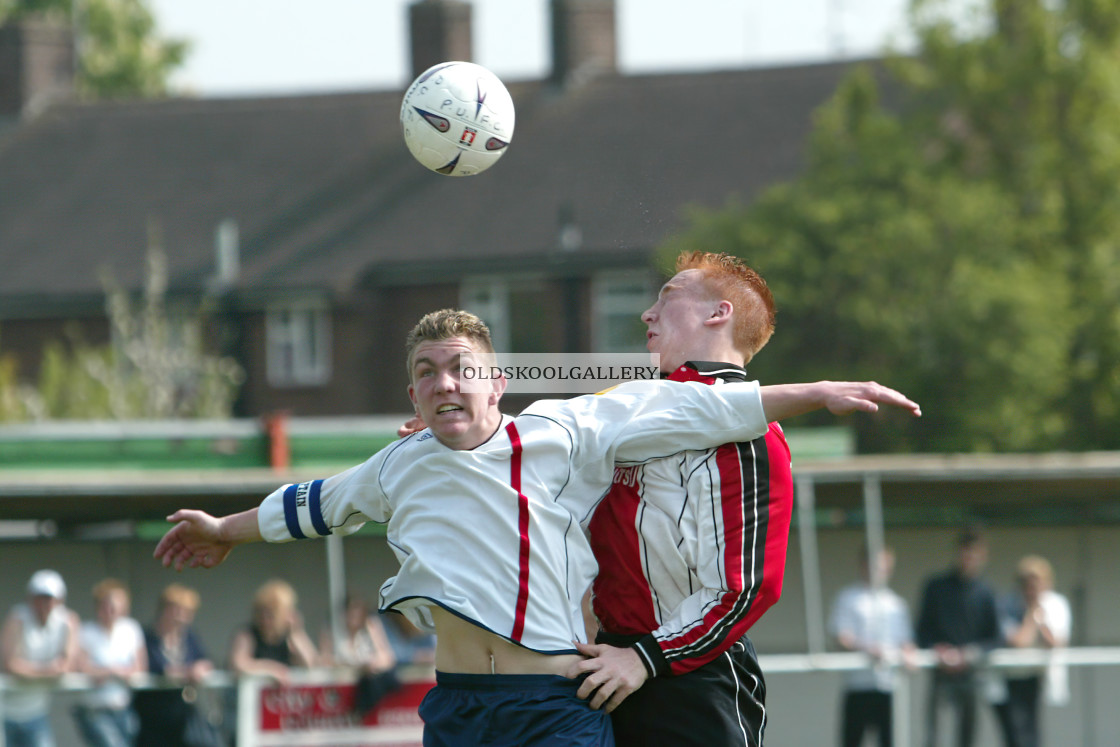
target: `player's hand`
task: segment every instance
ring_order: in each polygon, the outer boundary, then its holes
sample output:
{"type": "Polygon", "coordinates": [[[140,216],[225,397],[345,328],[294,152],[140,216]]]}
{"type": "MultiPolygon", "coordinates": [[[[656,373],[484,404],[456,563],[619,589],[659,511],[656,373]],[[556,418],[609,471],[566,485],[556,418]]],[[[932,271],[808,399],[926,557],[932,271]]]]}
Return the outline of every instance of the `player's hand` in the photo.
{"type": "Polygon", "coordinates": [[[907,671],[912,672],[917,671],[919,662],[918,663],[917,650],[913,645],[906,645],[901,652],[902,662],[907,671]]]}
{"type": "Polygon", "coordinates": [[[417,414],[398,428],[397,434],[399,438],[403,438],[407,436],[425,429],[427,427],[425,422],[419,414],[417,414]]]}
{"type": "Polygon", "coordinates": [[[59,658],[42,665],[39,670],[39,675],[46,678],[55,677],[59,677],[65,674],[69,671],[65,659],[59,658]]]}
{"type": "Polygon", "coordinates": [[[175,524],[160,541],[154,553],[154,557],[162,562],[164,567],[174,566],[177,571],[181,571],[184,567],[197,567],[212,568],[223,562],[233,548],[233,544],[223,539],[220,520],[202,511],[186,509],[181,509],[167,518],[175,524]]]}
{"type": "Polygon", "coordinates": [[[908,411],[918,418],[922,415],[919,405],[895,390],[874,382],[821,382],[824,386],[824,404],[831,413],[838,415],[844,415],[856,412],[876,412],[881,404],[897,407],[908,411]]]}
{"type": "Polygon", "coordinates": [[[959,673],[967,669],[968,663],[962,649],[957,647],[945,644],[941,644],[934,647],[934,651],[940,668],[951,673],[959,673]]]}
{"type": "Polygon", "coordinates": [[[578,697],[588,700],[591,708],[604,710],[609,713],[619,706],[625,698],[642,686],[648,677],[646,668],[635,651],[630,648],[621,648],[603,644],[588,644],[575,642],[576,649],[588,658],[574,664],[565,676],[574,679],[587,673],[577,692],[578,697]]]}

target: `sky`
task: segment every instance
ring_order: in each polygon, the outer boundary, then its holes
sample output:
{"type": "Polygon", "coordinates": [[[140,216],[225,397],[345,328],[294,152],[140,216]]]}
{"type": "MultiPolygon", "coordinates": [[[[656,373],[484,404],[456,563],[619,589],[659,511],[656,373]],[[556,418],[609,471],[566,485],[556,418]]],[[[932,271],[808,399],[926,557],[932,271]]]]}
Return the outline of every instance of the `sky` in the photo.
{"type": "MultiPolygon", "coordinates": [[[[193,47],[184,67],[171,79],[176,88],[201,96],[241,96],[404,88],[410,82],[407,13],[410,0],[149,0],[162,36],[188,39],[193,47]]],[[[906,0],[616,0],[619,65],[623,73],[685,72],[786,64],[877,54],[888,43],[904,48],[909,41],[905,24],[906,0]]],[[[544,78],[548,71],[550,48],[547,33],[548,0],[472,0],[474,59],[508,81],[544,78]]]]}

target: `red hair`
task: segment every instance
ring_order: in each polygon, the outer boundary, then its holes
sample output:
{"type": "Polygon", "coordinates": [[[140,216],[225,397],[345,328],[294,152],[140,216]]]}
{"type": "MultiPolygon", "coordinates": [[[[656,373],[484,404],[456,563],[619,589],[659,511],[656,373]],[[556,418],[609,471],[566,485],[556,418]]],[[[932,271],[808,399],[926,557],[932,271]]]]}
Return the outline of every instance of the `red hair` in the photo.
{"type": "Polygon", "coordinates": [[[738,258],[727,254],[697,251],[681,252],[676,261],[675,271],[697,270],[702,273],[706,286],[715,297],[730,301],[734,309],[733,343],[748,362],[769,340],[775,328],[776,310],[772,294],[763,278],[738,258]]]}

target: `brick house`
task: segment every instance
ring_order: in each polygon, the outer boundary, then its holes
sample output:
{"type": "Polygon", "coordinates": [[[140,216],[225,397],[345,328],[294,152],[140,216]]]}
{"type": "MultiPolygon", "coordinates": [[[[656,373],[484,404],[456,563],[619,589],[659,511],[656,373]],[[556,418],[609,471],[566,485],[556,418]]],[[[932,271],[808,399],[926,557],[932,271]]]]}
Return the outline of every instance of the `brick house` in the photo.
{"type": "MultiPolygon", "coordinates": [[[[602,352],[643,350],[645,329],[637,321],[660,281],[652,262],[657,245],[680,228],[688,205],[721,206],[732,194],[748,201],[765,187],[797,174],[813,110],[830,96],[849,64],[735,70],[698,74],[625,76],[617,72],[614,0],[551,0],[553,67],[548,79],[508,82],[518,110],[514,142],[498,167],[477,177],[455,179],[429,173],[413,161],[399,135],[400,90],[290,97],[79,103],[66,96],[72,53],[65,32],[30,21],[0,29],[0,313],[0,353],[16,356],[23,376],[34,375],[44,340],[61,337],[65,325],[80,324],[88,340],[106,339],[102,268],[126,287],[138,288],[150,230],[157,229],[170,263],[170,299],[191,309],[206,297],[214,308],[218,342],[248,373],[237,411],[246,416],[281,408],[301,416],[400,412],[408,408],[400,353],[405,332],[423,312],[455,305],[477,311],[492,325],[498,347],[517,352],[602,352]]],[[[413,67],[417,72],[442,59],[470,58],[470,4],[459,0],[419,0],[410,9],[413,67]]]]}

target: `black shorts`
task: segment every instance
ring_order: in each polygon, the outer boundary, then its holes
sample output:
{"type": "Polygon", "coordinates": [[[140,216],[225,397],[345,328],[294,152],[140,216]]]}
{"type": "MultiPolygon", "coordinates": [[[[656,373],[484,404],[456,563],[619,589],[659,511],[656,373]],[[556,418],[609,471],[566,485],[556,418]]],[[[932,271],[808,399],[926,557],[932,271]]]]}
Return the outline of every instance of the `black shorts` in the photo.
{"type": "MultiPolygon", "coordinates": [[[[682,675],[651,678],[625,700],[612,714],[616,745],[620,747],[648,747],[652,745],[663,745],[706,747],[732,745],[761,746],[766,721],[764,681],[751,640],[744,636],[726,652],[702,667],[682,675]]],[[[598,642],[619,645],[618,638],[600,635],[598,642]]]]}

